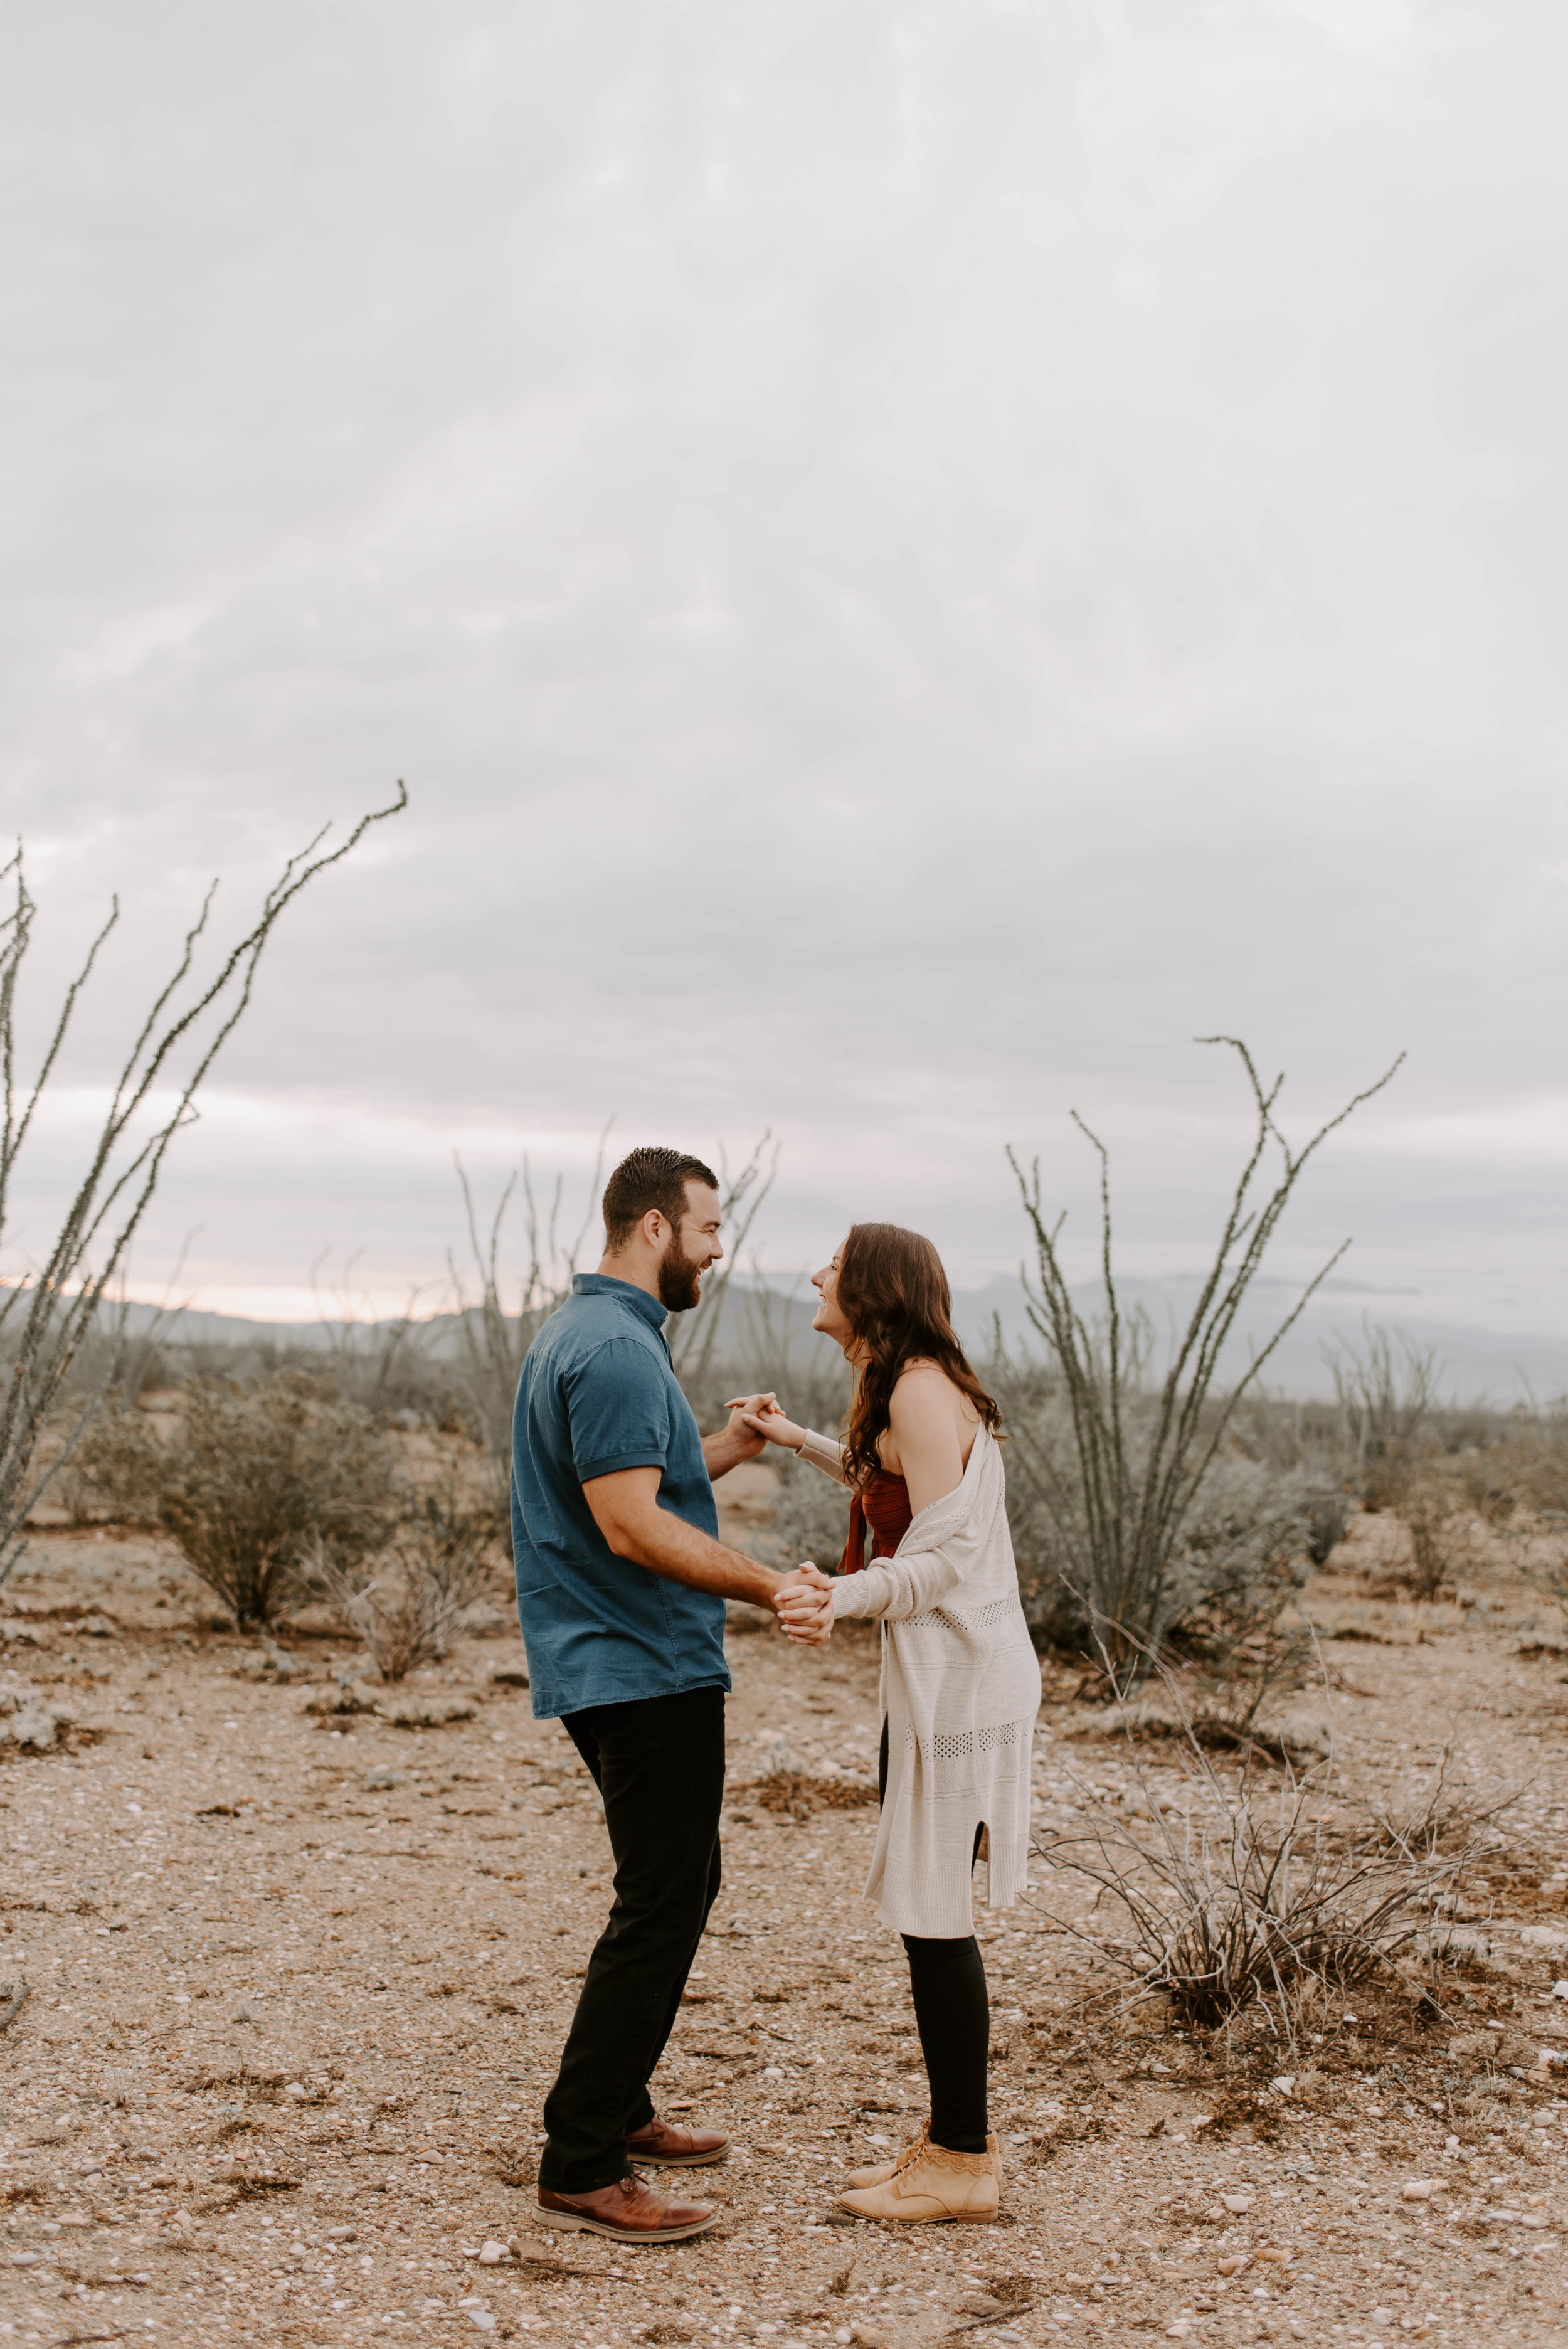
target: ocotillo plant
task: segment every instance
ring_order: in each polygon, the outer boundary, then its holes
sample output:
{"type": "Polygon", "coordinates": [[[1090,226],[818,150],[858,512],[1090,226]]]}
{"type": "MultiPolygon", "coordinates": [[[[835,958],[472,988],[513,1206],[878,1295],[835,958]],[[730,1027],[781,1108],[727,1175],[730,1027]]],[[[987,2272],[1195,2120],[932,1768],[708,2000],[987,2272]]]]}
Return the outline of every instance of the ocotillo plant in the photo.
{"type": "Polygon", "coordinates": [[[1100,1159],[1102,1323],[1092,1330],[1074,1303],[1058,1251],[1061,1220],[1046,1221],[1037,1158],[1027,1177],[1008,1150],[1037,1250],[1037,1281],[1025,1280],[1029,1318],[1050,1350],[1067,1402],[1072,1443],[1065,1459],[1020,1431],[1019,1464],[1035,1476],[1057,1537],[1064,1578],[1078,1594],[1091,1636],[1119,1674],[1133,1677],[1160,1649],[1179,1597],[1176,1573],[1182,1528],[1239,1402],[1346,1248],[1347,1239],[1304,1289],[1295,1307],[1228,1392],[1216,1392],[1221,1357],[1245,1295],[1305,1167],[1326,1137],[1391,1081],[1404,1055],[1294,1152],[1274,1122],[1283,1075],[1265,1091],[1246,1045],[1233,1037],[1199,1039],[1236,1050],[1252,1092],[1256,1128],[1212,1260],[1186,1328],[1177,1336],[1164,1378],[1156,1387],[1147,1376],[1148,1332],[1119,1303],[1112,1261],[1112,1218],[1108,1152],[1075,1112],[1074,1118],[1100,1159]],[[1272,1145],[1281,1161],[1271,1190],[1260,1172],[1272,1145]]]}

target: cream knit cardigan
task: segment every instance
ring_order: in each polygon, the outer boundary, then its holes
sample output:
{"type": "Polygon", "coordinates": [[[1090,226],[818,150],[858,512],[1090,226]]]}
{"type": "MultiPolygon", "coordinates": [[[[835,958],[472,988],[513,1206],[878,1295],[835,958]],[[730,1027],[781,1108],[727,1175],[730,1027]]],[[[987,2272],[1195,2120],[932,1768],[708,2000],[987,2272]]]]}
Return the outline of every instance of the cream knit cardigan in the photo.
{"type": "MultiPolygon", "coordinates": [[[[833,1615],[882,1619],[881,1707],[888,1726],[890,1773],[866,1893],[890,1929],[923,1937],[956,1940],[974,1930],[970,1879],[976,1826],[988,1828],[987,1903],[994,1908],[1010,1907],[1024,1887],[1028,1856],[1032,1734],[1041,1696],[1040,1670],[1023,1616],[1007,1518],[1001,1451],[988,1428],[980,1426],[960,1485],[916,1515],[894,1555],[833,1581],[833,1615]]],[[[847,1485],[841,1445],[813,1431],[800,1448],[800,1457],[847,1485]]]]}

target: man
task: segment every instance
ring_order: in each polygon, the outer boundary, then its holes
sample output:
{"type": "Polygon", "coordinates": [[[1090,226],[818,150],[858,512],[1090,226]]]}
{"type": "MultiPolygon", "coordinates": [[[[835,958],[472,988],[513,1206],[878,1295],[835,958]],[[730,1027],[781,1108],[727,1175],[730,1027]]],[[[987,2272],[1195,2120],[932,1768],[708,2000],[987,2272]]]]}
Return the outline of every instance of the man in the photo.
{"type": "Polygon", "coordinates": [[[632,2168],[636,2157],[688,2167],[722,2159],[729,2140],[719,2132],[677,2128],[656,2117],[648,2091],[720,1880],[718,1826],[725,1766],[726,1599],[769,1604],[783,1578],[718,1542],[712,1481],[763,1447],[741,1422],[765,1400],[747,1397],[719,1433],[703,1439],[674,1373],[663,1329],[668,1314],[697,1306],[703,1274],[721,1258],[717,1181],[703,1162],[666,1148],[635,1149],[613,1174],[604,1194],[605,1251],[597,1273],[574,1278],[572,1297],[542,1330],[525,1359],[513,1418],[512,1520],[518,1600],[536,1718],[560,1717],[601,1791],[615,1867],[615,1900],[589,1964],[556,2080],[543,2108],[548,2138],[539,2170],[542,2221],[637,2244],[685,2240],[714,2224],[715,2210],[654,2192],[632,2168]]]}

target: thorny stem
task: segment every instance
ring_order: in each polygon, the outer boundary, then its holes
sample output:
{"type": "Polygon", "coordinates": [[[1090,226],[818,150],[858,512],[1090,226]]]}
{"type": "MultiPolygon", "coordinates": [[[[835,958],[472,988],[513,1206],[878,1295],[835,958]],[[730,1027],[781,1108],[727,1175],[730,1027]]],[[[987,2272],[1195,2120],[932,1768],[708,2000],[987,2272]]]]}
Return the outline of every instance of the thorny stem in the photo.
{"type": "Polygon", "coordinates": [[[1072,1298],[1058,1247],[1063,1220],[1046,1222],[1037,1157],[1026,1175],[1011,1148],[1006,1151],[1036,1247],[1035,1282],[1024,1276],[1027,1312],[1059,1369],[1073,1433],[1073,1460],[1066,1472],[1026,1439],[1024,1448],[1071,1564],[1088,1590],[1091,1632],[1110,1643],[1112,1679],[1119,1684],[1142,1646],[1157,1651],[1166,1630],[1171,1566],[1185,1522],[1240,1402],[1349,1245],[1346,1240],[1322,1267],[1226,1394],[1213,1394],[1222,1355],[1244,1299],[1301,1174],[1321,1144],[1359,1107],[1391,1082],[1404,1054],[1293,1152],[1274,1119],[1284,1075],[1265,1089],[1246,1044],[1233,1037],[1208,1037],[1199,1042],[1228,1045],[1241,1058],[1253,1105],[1254,1131],[1202,1286],[1154,1400],[1141,1473],[1135,1461],[1130,1408],[1141,1387],[1142,1357],[1125,1350],[1125,1318],[1114,1274],[1109,1153],[1079,1115],[1071,1114],[1099,1158],[1100,1273],[1106,1309],[1105,1336],[1096,1343],[1072,1298]],[[1278,1146],[1282,1164],[1272,1191],[1253,1204],[1253,1186],[1269,1146],[1278,1146]]]}
{"type": "MultiPolygon", "coordinates": [[[[407,806],[407,789],[398,781],[396,801],[362,817],[337,849],[317,855],[325,832],[288,862],[263,900],[259,917],[184,1010],[172,1010],[206,929],[216,883],[185,936],[172,973],[154,998],[121,1067],[86,1168],[43,1261],[0,1285],[0,1329],[19,1319],[0,1409],[0,1586],[7,1579],[21,1552],[22,1527],[63,1462],[63,1454],[40,1472],[36,1466],[40,1437],[82,1340],[95,1323],[102,1299],[119,1272],[153,1195],[174,1135],[194,1119],[196,1095],[222,1048],[248,1008],[261,956],[282,913],[315,877],[348,855],[369,828],[407,806]],[[194,1063],[177,1083],[174,1102],[139,1145],[128,1143],[129,1130],[188,1039],[197,1045],[194,1063]],[[209,1012],[218,1016],[203,1040],[199,1025],[209,1012]]],[[[36,912],[19,846],[0,874],[13,885],[15,902],[0,927],[0,1237],[4,1235],[11,1183],[40,1100],[55,1071],[79,999],[119,913],[118,899],[68,986],[34,1081],[18,1110],[15,1069],[16,990],[36,912]]]]}

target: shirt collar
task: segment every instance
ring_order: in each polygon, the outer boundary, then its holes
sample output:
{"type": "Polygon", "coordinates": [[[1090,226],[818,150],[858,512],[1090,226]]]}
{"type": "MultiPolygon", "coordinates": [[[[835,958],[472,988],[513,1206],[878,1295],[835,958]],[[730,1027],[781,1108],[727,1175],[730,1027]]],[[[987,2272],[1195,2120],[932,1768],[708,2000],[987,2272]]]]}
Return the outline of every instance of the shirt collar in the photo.
{"type": "Polygon", "coordinates": [[[636,1286],[600,1273],[576,1273],[573,1278],[573,1295],[591,1296],[603,1295],[614,1297],[630,1305],[645,1318],[655,1330],[662,1330],[667,1317],[667,1309],[649,1293],[636,1286]]]}

